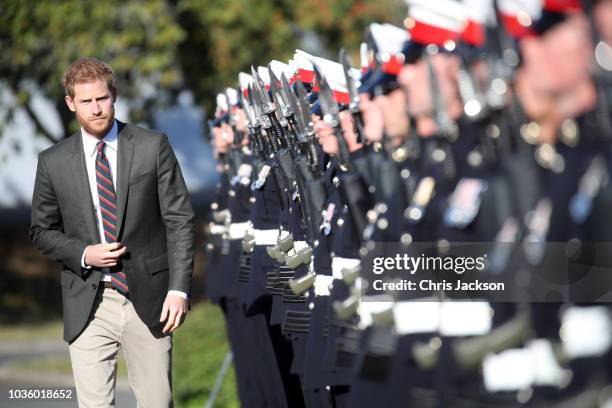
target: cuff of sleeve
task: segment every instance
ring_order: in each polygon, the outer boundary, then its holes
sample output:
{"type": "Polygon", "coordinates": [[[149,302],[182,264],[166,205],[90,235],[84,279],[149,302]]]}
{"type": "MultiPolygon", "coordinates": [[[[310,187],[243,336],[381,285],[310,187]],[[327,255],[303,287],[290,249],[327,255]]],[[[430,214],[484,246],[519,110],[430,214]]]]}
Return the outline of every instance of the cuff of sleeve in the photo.
{"type": "Polygon", "coordinates": [[[81,259],[81,267],[84,269],[91,269],[91,266],[85,264],[85,254],[88,247],[86,247],[83,251],[81,259]]]}
{"type": "Polygon", "coordinates": [[[173,290],[169,290],[168,293],[168,295],[174,295],[179,296],[186,300],[188,299],[188,297],[186,293],[181,291],[173,290]]]}

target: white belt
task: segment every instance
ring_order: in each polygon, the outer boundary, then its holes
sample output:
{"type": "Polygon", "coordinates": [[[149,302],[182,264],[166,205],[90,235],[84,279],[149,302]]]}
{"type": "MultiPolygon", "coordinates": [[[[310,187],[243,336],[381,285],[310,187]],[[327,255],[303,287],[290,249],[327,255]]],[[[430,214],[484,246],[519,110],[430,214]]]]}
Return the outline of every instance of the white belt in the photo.
{"type": "Polygon", "coordinates": [[[234,223],[230,224],[228,231],[229,237],[229,239],[243,239],[245,236],[250,226],[250,222],[244,222],[240,223],[234,223]]]}
{"type": "Polygon", "coordinates": [[[351,258],[333,257],[332,260],[332,274],[334,278],[339,279],[343,279],[342,273],[342,269],[347,268],[352,268],[360,264],[360,259],[351,258]]]}
{"type": "Polygon", "coordinates": [[[325,275],[321,275],[317,274],[315,278],[314,286],[314,290],[315,296],[330,296],[330,286],[334,280],[333,276],[325,275]]]}
{"type": "Polygon", "coordinates": [[[445,336],[476,336],[483,335],[491,331],[492,323],[492,318],[493,312],[490,304],[486,301],[446,301],[441,303],[441,315],[439,333],[445,336]]]}
{"type": "Polygon", "coordinates": [[[275,229],[267,230],[262,230],[254,229],[255,243],[257,245],[276,245],[278,236],[279,235],[279,231],[275,229]]]}
{"type": "Polygon", "coordinates": [[[572,306],[565,311],[562,316],[562,324],[560,332],[564,351],[567,356],[571,358],[590,357],[597,357],[606,353],[612,345],[612,323],[609,309],[605,306],[588,306],[584,307],[572,306]]]}
{"type": "Polygon", "coordinates": [[[305,241],[294,241],[293,246],[287,253],[289,255],[293,255],[297,253],[301,250],[307,247],[308,247],[308,243],[305,241]]]}
{"type": "Polygon", "coordinates": [[[439,303],[432,300],[433,301],[408,301],[395,303],[393,312],[395,328],[399,335],[418,333],[433,333],[437,331],[438,325],[439,303]]]}
{"type": "Polygon", "coordinates": [[[359,315],[360,317],[359,328],[364,329],[372,325],[373,321],[372,315],[386,311],[394,307],[394,303],[388,295],[382,295],[378,296],[362,296],[359,306],[359,315]]]}
{"type": "Polygon", "coordinates": [[[484,335],[490,331],[492,323],[491,319],[492,313],[489,303],[485,301],[465,302],[458,301],[454,302],[447,301],[443,302],[434,301],[432,297],[432,301],[408,301],[396,303],[394,307],[394,317],[396,329],[399,335],[418,333],[439,333],[446,336],[471,336],[484,335]]]}
{"type": "Polygon", "coordinates": [[[307,247],[308,247],[308,243],[305,241],[294,241],[294,244],[293,249],[297,252],[307,247]]]}
{"type": "Polygon", "coordinates": [[[537,339],[529,342],[525,348],[506,350],[498,354],[488,354],[483,361],[483,378],[486,389],[490,392],[505,391],[517,391],[535,385],[544,385],[560,387],[569,380],[568,371],[562,369],[556,359],[550,341],[543,339],[537,339]]]}
{"type": "Polygon", "coordinates": [[[221,235],[226,233],[227,231],[227,226],[218,224],[212,223],[210,224],[209,225],[209,230],[210,234],[215,235],[221,235]]]}

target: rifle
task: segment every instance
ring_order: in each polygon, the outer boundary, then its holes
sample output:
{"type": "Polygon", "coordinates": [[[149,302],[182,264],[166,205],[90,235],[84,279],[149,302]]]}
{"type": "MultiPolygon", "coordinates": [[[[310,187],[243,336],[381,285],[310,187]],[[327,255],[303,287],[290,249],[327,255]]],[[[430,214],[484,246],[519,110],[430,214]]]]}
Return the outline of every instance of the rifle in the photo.
{"type": "Polygon", "coordinates": [[[292,149],[297,151],[295,131],[293,113],[286,98],[284,97],[280,83],[269,63],[268,68],[270,79],[270,89],[274,103],[276,116],[283,129],[283,136],[286,144],[292,149]]]}
{"type": "Polygon", "coordinates": [[[341,167],[346,171],[350,170],[351,166],[350,161],[350,155],[347,144],[343,136],[339,120],[339,108],[333,96],[333,92],[325,77],[315,63],[313,63],[316,78],[320,88],[319,99],[323,115],[323,119],[333,130],[339,146],[339,152],[338,157],[341,167]]]}
{"type": "Polygon", "coordinates": [[[294,100],[298,108],[295,112],[299,111],[297,118],[302,118],[296,122],[301,125],[303,122],[303,130],[300,134],[299,139],[303,140],[306,146],[308,160],[313,174],[320,174],[319,162],[315,144],[315,132],[310,114],[310,108],[307,99],[307,94],[303,84],[301,81],[297,81],[295,86],[292,100],[294,100]]]}
{"type": "Polygon", "coordinates": [[[353,78],[350,73],[352,67],[344,48],[341,48],[339,55],[340,63],[342,64],[350,100],[349,109],[353,117],[353,122],[354,130],[357,139],[357,143],[364,143],[364,129],[363,118],[359,106],[359,95],[353,78]]]}
{"type": "Polygon", "coordinates": [[[262,126],[268,135],[272,144],[273,149],[275,154],[280,148],[284,148],[286,139],[284,135],[284,129],[276,115],[276,110],[274,105],[268,96],[268,92],[265,88],[263,81],[257,71],[252,66],[253,84],[254,98],[256,102],[255,106],[259,108],[258,113],[262,122],[262,126]]]}
{"type": "Polygon", "coordinates": [[[249,134],[249,141],[251,145],[251,149],[255,152],[260,160],[265,160],[266,155],[265,148],[256,129],[256,123],[254,117],[254,113],[253,108],[247,100],[247,99],[241,92],[240,96],[244,112],[247,119],[247,126],[249,134]]]}

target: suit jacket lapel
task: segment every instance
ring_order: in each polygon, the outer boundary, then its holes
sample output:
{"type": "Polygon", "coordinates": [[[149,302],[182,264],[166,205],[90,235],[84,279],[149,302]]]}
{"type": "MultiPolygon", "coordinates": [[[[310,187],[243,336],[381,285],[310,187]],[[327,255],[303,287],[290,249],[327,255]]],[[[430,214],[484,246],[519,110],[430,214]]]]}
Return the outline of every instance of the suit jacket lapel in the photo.
{"type": "Polygon", "coordinates": [[[115,181],[116,185],[117,201],[118,230],[122,231],[123,224],[129,188],[129,182],[134,150],[134,145],[131,140],[132,136],[128,128],[124,123],[117,121],[118,125],[118,151],[117,166],[118,180],[115,181]]]}
{"type": "Polygon", "coordinates": [[[80,206],[82,211],[86,226],[92,243],[99,242],[99,234],[95,211],[91,194],[83,147],[82,134],[79,132],[73,136],[73,153],[70,164],[73,182],[77,197],[81,197],[85,204],[80,206]]]}

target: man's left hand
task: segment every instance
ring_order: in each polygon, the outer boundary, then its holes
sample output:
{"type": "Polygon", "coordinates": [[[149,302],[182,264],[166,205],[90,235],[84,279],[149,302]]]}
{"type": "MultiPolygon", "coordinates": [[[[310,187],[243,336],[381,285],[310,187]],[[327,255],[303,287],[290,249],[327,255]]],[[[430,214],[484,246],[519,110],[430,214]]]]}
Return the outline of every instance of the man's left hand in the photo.
{"type": "Polygon", "coordinates": [[[167,334],[171,333],[179,327],[183,322],[187,312],[188,306],[187,300],[179,296],[173,295],[167,295],[163,305],[160,318],[160,322],[167,321],[163,329],[163,333],[167,334]]]}

